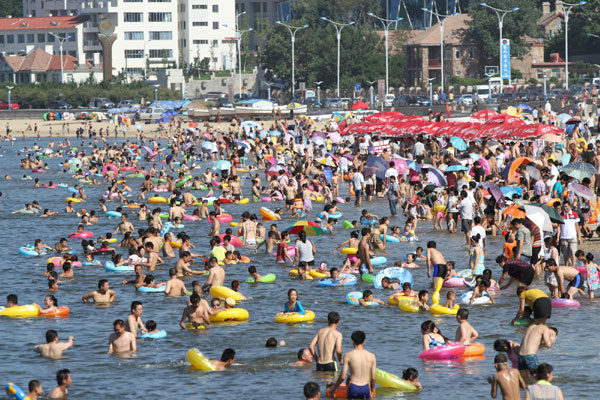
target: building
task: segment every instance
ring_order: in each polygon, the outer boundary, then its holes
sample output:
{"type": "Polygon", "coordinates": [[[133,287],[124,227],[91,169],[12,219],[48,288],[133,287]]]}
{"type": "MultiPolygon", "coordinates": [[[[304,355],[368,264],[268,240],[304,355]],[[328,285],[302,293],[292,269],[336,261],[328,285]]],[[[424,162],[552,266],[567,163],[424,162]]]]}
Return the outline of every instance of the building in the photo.
{"type": "Polygon", "coordinates": [[[179,0],[179,20],[178,24],[179,36],[179,45],[182,57],[182,63],[190,64],[208,58],[210,61],[209,65],[212,70],[235,70],[237,50],[235,26],[235,0],[203,0],[199,3],[194,3],[184,0],[179,0]]]}
{"type": "Polygon", "coordinates": [[[267,26],[273,25],[276,21],[280,21],[288,23],[292,21],[292,8],[294,0],[265,0],[261,1],[251,0],[236,0],[236,13],[246,13],[244,17],[246,20],[248,26],[254,29],[260,29],[263,24],[267,24],[267,26]]]}
{"type": "Polygon", "coordinates": [[[79,15],[77,16],[37,17],[27,18],[20,17],[10,18],[0,18],[0,50],[3,55],[29,54],[34,48],[40,48],[51,54],[60,55],[60,38],[66,38],[63,42],[63,54],[74,58],[80,63],[85,63],[86,58],[83,51],[83,29],[90,16],[79,15]]]}
{"type": "Polygon", "coordinates": [[[551,6],[549,2],[546,1],[542,3],[542,15],[537,22],[547,38],[552,37],[556,34],[562,29],[562,25],[564,21],[564,11],[562,3],[555,3],[555,10],[551,12],[551,6]]]}
{"type": "Polygon", "coordinates": [[[101,58],[102,48],[98,40],[100,21],[109,20],[114,26],[114,33],[117,37],[112,47],[113,63],[113,75],[123,72],[129,77],[141,77],[156,70],[182,66],[198,57],[211,59],[211,68],[218,70],[229,68],[236,56],[235,45],[232,52],[229,42],[236,37],[231,31],[223,27],[223,23],[233,26],[235,5],[235,0],[199,0],[193,4],[184,0],[23,0],[24,15],[41,16],[84,16],[88,19],[83,23],[81,44],[84,60],[91,61],[101,58]]]}
{"type": "Polygon", "coordinates": [[[56,55],[50,54],[40,48],[35,48],[26,55],[4,55],[0,57],[0,82],[4,82],[16,84],[26,84],[50,81],[57,82],[82,82],[92,77],[97,81],[102,81],[102,70],[100,65],[95,66],[89,63],[79,64],[76,57],[69,55],[56,55]],[[63,65],[63,74],[61,79],[61,60],[63,65]]]}

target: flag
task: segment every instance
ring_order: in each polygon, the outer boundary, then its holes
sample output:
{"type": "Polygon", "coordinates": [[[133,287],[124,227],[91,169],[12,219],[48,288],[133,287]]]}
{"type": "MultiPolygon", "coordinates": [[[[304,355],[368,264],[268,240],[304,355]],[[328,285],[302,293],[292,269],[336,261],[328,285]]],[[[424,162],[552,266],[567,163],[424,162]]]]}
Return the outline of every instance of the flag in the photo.
{"type": "Polygon", "coordinates": [[[446,109],[447,119],[450,119],[451,117],[450,110],[448,102],[446,105],[446,109]]]}

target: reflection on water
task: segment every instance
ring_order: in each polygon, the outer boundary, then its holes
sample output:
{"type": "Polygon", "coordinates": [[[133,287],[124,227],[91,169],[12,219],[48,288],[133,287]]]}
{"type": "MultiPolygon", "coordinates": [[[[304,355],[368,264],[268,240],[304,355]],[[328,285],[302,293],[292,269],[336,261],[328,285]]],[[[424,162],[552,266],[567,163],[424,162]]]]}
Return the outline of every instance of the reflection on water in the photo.
{"type": "MultiPolygon", "coordinates": [[[[164,393],[171,397],[229,398],[251,399],[264,398],[277,399],[300,398],[305,381],[316,380],[324,385],[334,377],[311,369],[291,367],[300,348],[307,347],[317,330],[326,325],[327,312],[338,311],[341,315],[340,331],[344,334],[344,352],[351,350],[350,333],[358,328],[367,332],[366,348],[376,354],[379,368],[398,375],[407,367],[418,368],[424,389],[421,394],[403,394],[389,389],[378,389],[378,398],[406,398],[410,399],[457,398],[456,392],[474,398],[487,398],[489,394],[488,376],[493,375],[493,340],[504,338],[520,341],[525,328],[508,326],[518,307],[513,289],[497,297],[497,305],[472,306],[469,321],[479,331],[480,341],[486,345],[485,360],[472,361],[424,362],[416,357],[422,348],[419,324],[432,318],[446,336],[453,338],[458,325],[454,317],[432,317],[429,313],[407,314],[395,307],[362,308],[345,304],[345,296],[351,290],[373,288],[360,281],[355,288],[319,288],[315,281],[297,282],[288,277],[288,267],[277,265],[273,257],[242,250],[262,274],[277,274],[277,283],[258,285],[241,284],[241,292],[251,298],[240,305],[250,311],[249,323],[213,326],[207,331],[182,331],[178,325],[186,300],[136,292],[130,285],[120,285],[124,275],[106,273],[103,266],[74,268],[75,281],[61,283],[57,296],[59,304],[71,307],[69,318],[0,319],[0,352],[3,356],[0,375],[25,389],[29,379],[40,379],[47,390],[55,385],[55,371],[68,367],[73,375],[72,398],[83,399],[106,397],[138,399],[153,393],[164,393]],[[126,319],[133,299],[144,303],[143,320],[152,319],[169,334],[165,339],[138,341],[138,354],[130,359],[107,355],[108,341],[114,319],[126,319]],[[193,347],[200,349],[208,358],[219,359],[224,348],[231,347],[237,351],[237,362],[244,364],[223,372],[211,373],[190,370],[185,357],[187,350],[193,347]],[[291,325],[273,323],[274,316],[281,311],[289,288],[297,288],[303,307],[317,313],[314,323],[291,325]],[[61,341],[73,334],[76,343],[61,360],[44,360],[32,351],[34,345],[45,342],[44,335],[47,329],[57,329],[61,341]],[[98,280],[106,277],[118,295],[111,306],[83,304],[80,297],[96,288],[98,280]],[[287,342],[286,346],[275,349],[264,348],[266,339],[272,336],[287,342]]],[[[67,189],[33,189],[33,181],[22,181],[14,148],[5,147],[4,157],[0,157],[0,170],[14,179],[0,182],[0,212],[4,229],[0,230],[0,269],[3,278],[2,299],[9,293],[17,293],[21,304],[41,303],[46,292],[45,257],[28,258],[18,255],[18,248],[41,237],[50,246],[76,228],[78,219],[65,215],[44,219],[26,215],[9,215],[24,204],[37,199],[44,208],[63,211],[67,189]]],[[[552,349],[540,351],[540,360],[555,365],[555,382],[561,386],[566,398],[595,399],[599,386],[596,372],[600,366],[596,335],[600,303],[583,299],[579,309],[555,309],[551,324],[559,328],[558,340],[552,349]]],[[[432,231],[430,223],[420,223],[418,232],[421,242],[389,244],[388,265],[404,260],[405,254],[433,239],[447,259],[457,261],[457,270],[468,267],[468,255],[463,236],[432,231]]],[[[316,262],[327,262],[329,267],[341,266],[343,257],[331,255],[337,244],[347,239],[349,232],[338,224],[334,235],[314,238],[318,250],[316,262]]],[[[205,222],[185,222],[184,231],[189,234],[200,252],[207,252],[209,225],[205,222]]],[[[489,239],[485,262],[498,279],[500,272],[494,261],[503,246],[502,237],[489,239]]],[[[76,181],[58,172],[59,159],[46,159],[53,172],[35,175],[44,183],[50,180],[72,184],[76,181]]],[[[85,186],[89,201],[75,208],[98,209],[96,202],[108,185],[85,186]]],[[[246,281],[248,264],[226,266],[227,280],[246,281]]],[[[96,237],[115,230],[117,220],[101,217],[100,223],[91,227],[96,237]]],[[[236,217],[246,210],[258,213],[262,202],[244,206],[226,205],[225,209],[236,217]]],[[[416,289],[430,288],[425,268],[412,271],[416,289]]],[[[378,215],[389,215],[386,200],[363,205],[378,215]]],[[[175,261],[169,260],[155,271],[156,281],[165,281],[175,261]]],[[[352,205],[342,205],[347,220],[358,219],[359,213],[352,205]]],[[[277,224],[281,231],[294,221],[285,220],[277,224]]],[[[375,297],[386,300],[389,294],[375,290],[375,297]]],[[[250,193],[249,180],[243,179],[244,193],[250,193]]],[[[392,225],[403,226],[404,218],[392,220],[392,225]]],[[[80,241],[69,240],[80,254],[80,241]]],[[[132,179],[129,184],[136,189],[141,180],[132,179]]],[[[134,218],[130,218],[137,229],[144,226],[134,218]]],[[[320,203],[315,203],[315,212],[320,210],[320,203]]],[[[117,204],[109,203],[109,209],[115,209],[117,204]]],[[[535,286],[544,287],[540,280],[535,286]]]]}

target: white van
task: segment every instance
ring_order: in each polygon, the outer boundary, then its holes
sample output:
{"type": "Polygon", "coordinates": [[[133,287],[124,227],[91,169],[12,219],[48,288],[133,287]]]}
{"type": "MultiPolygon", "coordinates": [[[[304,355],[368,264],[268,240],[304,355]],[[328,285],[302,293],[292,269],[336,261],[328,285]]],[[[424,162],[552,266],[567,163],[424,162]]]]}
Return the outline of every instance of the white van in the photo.
{"type": "Polygon", "coordinates": [[[386,94],[384,100],[384,106],[387,107],[391,107],[393,104],[394,99],[395,101],[395,95],[393,94],[386,94]]]}

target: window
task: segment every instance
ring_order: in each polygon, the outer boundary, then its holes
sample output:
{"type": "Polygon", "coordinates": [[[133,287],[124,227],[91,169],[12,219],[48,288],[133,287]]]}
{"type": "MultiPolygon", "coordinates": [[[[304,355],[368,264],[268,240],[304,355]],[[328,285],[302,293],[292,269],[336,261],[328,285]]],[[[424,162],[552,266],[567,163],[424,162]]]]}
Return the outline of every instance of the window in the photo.
{"type": "Polygon", "coordinates": [[[126,3],[141,2],[143,2],[143,0],[122,0],[126,3]]]}
{"type": "Polygon", "coordinates": [[[38,34],[38,42],[40,43],[44,43],[45,41],[45,34],[41,33],[42,34],[38,34]]]}
{"type": "Polygon", "coordinates": [[[69,55],[76,58],[77,52],[75,51],[68,51],[68,55],[69,55]]]}
{"type": "Polygon", "coordinates": [[[166,58],[172,58],[173,56],[173,50],[171,49],[150,49],[149,52],[149,57],[152,58],[161,58],[159,59],[166,58]]]}
{"type": "Polygon", "coordinates": [[[150,2],[166,2],[164,3],[168,2],[171,2],[171,0],[147,0],[150,2]]]}
{"type": "Polygon", "coordinates": [[[474,48],[469,48],[468,53],[469,58],[472,59],[474,58],[474,48]]]}
{"type": "Polygon", "coordinates": [[[7,43],[9,44],[13,44],[14,42],[14,35],[8,35],[6,36],[7,38],[7,43]]]}
{"type": "Polygon", "coordinates": [[[455,50],[455,59],[460,59],[460,50],[456,49],[458,50],[455,50]]]}
{"type": "Polygon", "coordinates": [[[143,22],[143,13],[125,12],[124,15],[124,22],[143,22]]]}
{"type": "Polygon", "coordinates": [[[136,32],[124,32],[124,39],[127,40],[144,40],[144,32],[134,31],[136,32]]]}
{"type": "Polygon", "coordinates": [[[217,40],[212,40],[212,44],[211,47],[218,47],[219,41],[217,40]]]}
{"type": "Polygon", "coordinates": [[[216,5],[212,5],[212,12],[217,13],[219,12],[219,8],[218,4],[214,4],[216,5]]]}
{"type": "Polygon", "coordinates": [[[27,34],[27,43],[34,43],[35,39],[35,35],[33,34],[27,34]]]}
{"type": "Polygon", "coordinates": [[[171,22],[172,20],[172,14],[169,12],[150,12],[148,16],[148,22],[171,22]]]}
{"type": "Polygon", "coordinates": [[[142,58],[144,57],[143,50],[141,49],[126,49],[125,51],[124,49],[125,58],[142,58]]]}
{"type": "Polygon", "coordinates": [[[193,26],[207,27],[208,26],[208,22],[202,21],[194,21],[193,24],[193,26]]]}
{"type": "Polygon", "coordinates": [[[152,40],[172,40],[172,32],[170,31],[152,31],[150,32],[149,33],[149,39],[152,40]]]}
{"type": "Polygon", "coordinates": [[[76,35],[75,33],[71,33],[68,40],[72,42],[76,41],[76,35]]]}
{"type": "Polygon", "coordinates": [[[206,45],[208,44],[208,40],[193,40],[193,44],[196,45],[206,45]]]}
{"type": "Polygon", "coordinates": [[[201,9],[205,10],[209,7],[208,6],[204,4],[199,4],[201,5],[192,5],[192,9],[201,9]]]}
{"type": "Polygon", "coordinates": [[[17,38],[18,43],[25,43],[25,35],[23,34],[19,34],[18,33],[17,38]]]}
{"type": "Polygon", "coordinates": [[[219,23],[220,22],[216,21],[212,23],[212,26],[213,30],[218,30],[219,28],[219,23]]]}
{"type": "Polygon", "coordinates": [[[0,44],[4,44],[5,43],[5,39],[4,35],[0,35],[0,44]]]}
{"type": "Polygon", "coordinates": [[[126,71],[128,75],[143,75],[143,68],[127,68],[126,71]]]}

